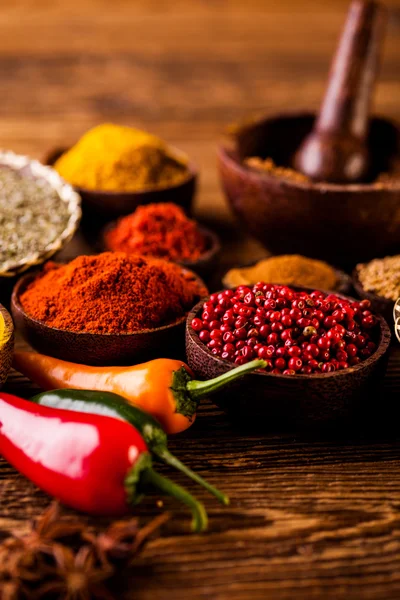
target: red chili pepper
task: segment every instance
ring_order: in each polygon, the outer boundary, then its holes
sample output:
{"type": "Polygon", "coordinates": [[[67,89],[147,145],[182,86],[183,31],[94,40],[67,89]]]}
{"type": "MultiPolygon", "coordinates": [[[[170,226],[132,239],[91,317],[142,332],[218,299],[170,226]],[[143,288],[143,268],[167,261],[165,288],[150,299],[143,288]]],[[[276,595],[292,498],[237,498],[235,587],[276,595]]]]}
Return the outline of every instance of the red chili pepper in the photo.
{"type": "Polygon", "coordinates": [[[151,467],[151,458],[145,442],[138,431],[130,424],[121,420],[99,415],[75,412],[38,405],[17,397],[0,392],[0,454],[19,471],[46,492],[75,509],[95,515],[119,516],[128,512],[130,505],[137,503],[149,486],[153,486],[162,492],[173,496],[189,506],[193,514],[193,530],[198,531],[205,530],[207,523],[207,516],[203,506],[183,488],[155,472],[151,467]]]}

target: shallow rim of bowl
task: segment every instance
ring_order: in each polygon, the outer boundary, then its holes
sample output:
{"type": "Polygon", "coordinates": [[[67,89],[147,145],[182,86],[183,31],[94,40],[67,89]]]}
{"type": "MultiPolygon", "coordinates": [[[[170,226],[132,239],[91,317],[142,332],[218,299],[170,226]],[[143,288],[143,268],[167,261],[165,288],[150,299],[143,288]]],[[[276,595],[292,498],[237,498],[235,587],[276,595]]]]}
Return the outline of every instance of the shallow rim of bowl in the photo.
{"type": "Polygon", "coordinates": [[[0,166],[8,167],[16,171],[21,171],[28,168],[34,179],[44,179],[58,195],[61,201],[67,204],[70,215],[67,225],[61,234],[53,241],[47,244],[42,250],[30,254],[12,265],[8,268],[0,271],[0,277],[13,277],[33,266],[40,264],[49,258],[61,249],[73,236],[78,228],[81,217],[81,200],[80,196],[70,184],[66,183],[54,169],[24,155],[19,155],[7,150],[0,150],[0,166]]]}
{"type": "MultiPolygon", "coordinates": [[[[182,163],[187,168],[187,174],[178,184],[148,187],[138,190],[134,190],[130,191],[126,190],[116,191],[118,190],[103,190],[86,188],[72,184],[68,184],[81,195],[91,195],[102,196],[105,198],[111,198],[117,196],[129,198],[136,196],[153,195],[158,192],[163,192],[178,189],[198,177],[198,166],[190,160],[188,155],[174,146],[167,145],[172,151],[172,155],[180,156],[184,159],[182,163]]],[[[57,159],[63,154],[69,150],[72,146],[66,147],[57,147],[47,153],[44,160],[45,164],[52,167],[57,159]]]]}
{"type": "MultiPolygon", "coordinates": [[[[340,282],[340,287],[336,289],[330,290],[330,293],[345,294],[351,289],[352,283],[352,277],[346,273],[342,270],[335,267],[327,263],[334,271],[337,277],[338,282],[340,282]]],[[[258,260],[247,263],[242,265],[238,267],[233,267],[227,271],[226,271],[221,280],[223,286],[227,289],[234,289],[239,286],[231,286],[225,282],[226,277],[229,271],[233,269],[249,268],[253,266],[259,262],[267,258],[271,258],[279,255],[271,255],[271,257],[265,257],[258,260]]],[[[292,285],[291,285],[289,283],[289,287],[297,287],[292,285]]],[[[285,284],[273,284],[276,285],[287,285],[285,284]]],[[[249,285],[255,285],[253,284],[246,284],[249,285]]]]}
{"type": "MultiPolygon", "coordinates": [[[[50,331],[69,335],[99,337],[117,337],[124,338],[147,334],[152,334],[179,326],[185,323],[188,313],[171,323],[154,328],[138,330],[134,332],[106,333],[79,331],[75,331],[53,327],[48,325],[42,321],[32,317],[26,312],[21,303],[19,297],[22,292],[28,283],[36,277],[37,273],[31,273],[22,276],[15,285],[12,292],[11,301],[12,307],[20,313],[25,319],[46,331],[50,331]]],[[[199,276],[188,269],[181,268],[194,276],[196,281],[207,289],[207,287],[203,281],[199,276]]]]}
{"type": "MultiPolygon", "coordinates": [[[[275,176],[261,170],[257,170],[244,164],[239,159],[237,153],[237,139],[241,131],[259,126],[263,123],[275,121],[279,119],[297,119],[315,117],[315,113],[309,111],[297,112],[291,112],[289,111],[284,113],[261,115],[245,121],[230,125],[227,133],[230,140],[234,142],[234,147],[229,147],[227,142],[220,144],[218,151],[218,161],[228,163],[232,169],[254,181],[277,182],[288,187],[296,188],[306,190],[310,188],[321,193],[328,191],[340,193],[348,193],[349,191],[360,195],[366,191],[379,193],[383,191],[388,192],[392,191],[398,193],[400,190],[400,175],[398,182],[394,181],[389,183],[381,182],[342,184],[309,181],[303,182],[275,176]]],[[[388,119],[385,117],[376,116],[376,118],[383,120],[390,124],[399,131],[399,125],[392,119],[388,119]]]]}
{"type": "MultiPolygon", "coordinates": [[[[208,248],[197,260],[193,261],[184,260],[178,261],[170,261],[182,266],[184,268],[189,270],[194,269],[199,265],[206,263],[213,259],[221,250],[221,244],[219,236],[215,232],[208,228],[198,224],[198,229],[209,242],[208,248]]],[[[118,220],[114,220],[106,225],[102,230],[100,234],[102,248],[106,251],[112,252],[115,251],[107,247],[105,240],[105,234],[116,226],[118,220]]],[[[171,260],[166,258],[165,260],[171,260]]]]}
{"type": "Polygon", "coordinates": [[[202,226],[197,227],[209,241],[210,240],[211,244],[208,250],[205,251],[197,260],[193,261],[188,261],[184,260],[179,262],[184,268],[193,269],[197,268],[200,265],[205,264],[214,259],[218,255],[221,250],[221,244],[219,236],[214,231],[202,226]]]}
{"type": "MultiPolygon", "coordinates": [[[[369,357],[356,366],[351,366],[347,369],[328,373],[314,374],[309,375],[305,374],[287,375],[270,373],[257,370],[249,374],[266,377],[283,378],[289,380],[307,380],[322,379],[345,376],[351,373],[359,372],[379,359],[388,351],[390,345],[391,337],[390,329],[386,321],[380,314],[376,315],[380,325],[379,341],[375,352],[369,357]]],[[[192,319],[198,316],[203,303],[209,299],[209,295],[197,303],[189,313],[186,322],[186,328],[188,333],[198,349],[211,358],[214,362],[219,363],[231,369],[235,368],[235,364],[212,354],[210,350],[200,341],[197,334],[193,329],[191,325],[192,319]]],[[[332,294],[328,291],[301,287],[303,288],[297,288],[306,291],[320,291],[327,294],[332,294]]],[[[336,296],[353,301],[358,301],[352,297],[337,293],[336,296]]]]}

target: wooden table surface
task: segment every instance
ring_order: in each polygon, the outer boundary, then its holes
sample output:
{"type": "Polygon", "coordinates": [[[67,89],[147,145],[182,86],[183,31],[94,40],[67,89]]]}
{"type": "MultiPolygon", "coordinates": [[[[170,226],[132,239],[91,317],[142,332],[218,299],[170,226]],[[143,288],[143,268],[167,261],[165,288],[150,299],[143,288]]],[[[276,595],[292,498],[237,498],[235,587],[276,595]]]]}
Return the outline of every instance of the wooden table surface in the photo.
{"type": "MultiPolygon", "coordinates": [[[[218,184],[215,166],[215,149],[225,125],[254,113],[318,107],[331,57],[346,10],[347,0],[324,0],[134,0],[5,0],[0,5],[0,146],[41,158],[52,146],[72,142],[91,125],[106,121],[136,125],[153,131],[188,152],[201,169],[201,184],[196,204],[197,215],[221,231],[225,245],[222,267],[262,256],[266,251],[235,228],[218,184]]],[[[209,531],[203,535],[188,535],[188,514],[166,501],[175,514],[161,537],[148,546],[137,565],[122,581],[116,598],[141,600],[260,599],[398,599],[400,595],[400,445],[395,426],[389,429],[384,421],[378,429],[351,436],[309,439],[298,433],[252,432],[238,429],[210,403],[203,405],[196,424],[187,433],[172,440],[171,447],[180,458],[231,495],[231,506],[223,509],[189,483],[189,488],[205,501],[210,517],[209,531]]],[[[28,518],[38,513],[50,500],[4,462],[0,462],[0,528],[24,529],[28,518]]],[[[400,1],[392,0],[385,57],[376,98],[376,111],[400,119],[399,63],[400,1]]],[[[394,349],[385,388],[386,397],[397,398],[400,391],[400,360],[394,349]]],[[[34,388],[14,372],[6,390],[28,396],[34,388]]],[[[145,517],[159,512],[152,497],[137,510],[145,517]]],[[[85,248],[77,237],[63,254],[70,257],[85,248]]]]}

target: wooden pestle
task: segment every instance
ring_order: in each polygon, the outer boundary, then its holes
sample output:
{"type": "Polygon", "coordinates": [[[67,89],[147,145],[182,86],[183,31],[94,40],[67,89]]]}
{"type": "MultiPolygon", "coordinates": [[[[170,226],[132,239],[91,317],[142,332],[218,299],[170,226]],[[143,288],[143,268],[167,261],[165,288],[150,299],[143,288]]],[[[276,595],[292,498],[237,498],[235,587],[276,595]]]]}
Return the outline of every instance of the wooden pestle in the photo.
{"type": "Polygon", "coordinates": [[[294,165],[296,169],[314,180],[336,183],[349,183],[366,180],[370,164],[367,140],[370,108],[374,83],[377,75],[386,19],[386,9],[376,1],[354,0],[350,6],[345,25],[332,64],[328,84],[321,108],[312,131],[304,141],[295,155],[294,165]]]}

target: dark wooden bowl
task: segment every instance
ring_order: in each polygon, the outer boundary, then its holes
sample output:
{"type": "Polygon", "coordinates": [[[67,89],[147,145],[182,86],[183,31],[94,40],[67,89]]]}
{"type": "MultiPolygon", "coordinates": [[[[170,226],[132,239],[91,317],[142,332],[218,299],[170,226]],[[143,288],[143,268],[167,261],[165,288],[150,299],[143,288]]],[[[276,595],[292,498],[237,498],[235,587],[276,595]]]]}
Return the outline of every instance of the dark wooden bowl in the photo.
{"type": "MultiPolygon", "coordinates": [[[[111,220],[123,215],[129,214],[133,212],[138,205],[163,202],[173,202],[181,206],[189,213],[191,212],[192,203],[195,193],[197,181],[197,167],[192,163],[188,163],[188,177],[178,184],[140,191],[124,192],[102,191],[91,190],[75,186],[74,189],[78,192],[82,199],[82,204],[83,210],[88,215],[93,216],[98,220],[111,220]]],[[[63,148],[57,148],[49,152],[44,160],[45,164],[53,166],[57,159],[70,148],[63,148]]],[[[173,149],[177,155],[182,154],[179,150],[173,149]]]]}
{"type": "MultiPolygon", "coordinates": [[[[261,372],[252,373],[233,383],[227,389],[212,396],[213,401],[237,419],[267,429],[274,426],[299,428],[337,425],[346,421],[377,400],[376,394],[385,373],[391,336],[388,325],[382,317],[378,316],[380,327],[377,349],[373,355],[358,365],[345,370],[324,374],[287,376],[261,372]]],[[[232,363],[215,356],[199,339],[197,333],[191,328],[191,320],[201,312],[204,299],[193,308],[188,316],[186,326],[186,351],[188,364],[199,378],[206,379],[225,373],[234,367],[232,363]]]]}
{"type": "Polygon", "coordinates": [[[353,268],[355,263],[365,261],[377,256],[396,253],[400,246],[400,175],[398,181],[389,183],[373,183],[379,173],[390,171],[400,156],[400,128],[395,124],[383,118],[372,118],[368,143],[371,150],[373,168],[368,175],[370,183],[345,185],[294,181],[277,177],[251,168],[243,164],[244,158],[252,156],[271,157],[278,166],[286,166],[291,164],[295,152],[312,128],[315,117],[311,112],[263,118],[236,128],[229,145],[225,144],[219,149],[218,160],[220,177],[223,188],[233,210],[239,218],[241,223],[274,254],[298,253],[326,260],[334,264],[353,268]]]}
{"type": "MultiPolygon", "coordinates": [[[[216,267],[218,263],[219,256],[221,249],[221,244],[218,235],[209,229],[202,226],[197,227],[206,240],[206,244],[207,250],[202,254],[200,258],[194,261],[177,261],[181,266],[196,273],[202,277],[208,277],[216,267]]],[[[105,239],[105,234],[116,226],[116,222],[112,222],[106,226],[100,236],[101,240],[101,244],[99,246],[100,251],[110,250],[107,245],[105,239]]]]}
{"type": "Polygon", "coordinates": [[[393,316],[393,312],[395,301],[384,297],[372,292],[365,290],[358,276],[357,269],[354,269],[352,276],[353,286],[357,294],[360,298],[369,300],[371,303],[371,310],[383,316],[392,328],[394,327],[393,316]]]}
{"type": "MultiPolygon", "coordinates": [[[[351,293],[352,287],[352,279],[348,274],[343,271],[338,269],[334,269],[337,277],[337,285],[335,289],[330,291],[341,294],[345,295],[351,293]]],[[[228,283],[226,279],[227,272],[222,279],[222,284],[225,289],[233,289],[238,286],[233,286],[228,283]]],[[[256,261],[240,266],[242,268],[250,267],[260,261],[256,261]]]]}
{"type": "MultiPolygon", "coordinates": [[[[21,294],[37,274],[33,273],[24,276],[18,281],[12,293],[11,304],[12,313],[16,326],[30,344],[41,353],[72,362],[90,365],[118,365],[139,363],[157,357],[179,357],[184,355],[184,344],[185,316],[173,323],[161,327],[123,334],[105,334],[69,331],[55,328],[29,316],[24,310],[19,299],[21,294]]],[[[197,277],[200,284],[204,286],[202,280],[197,277]]]]}

